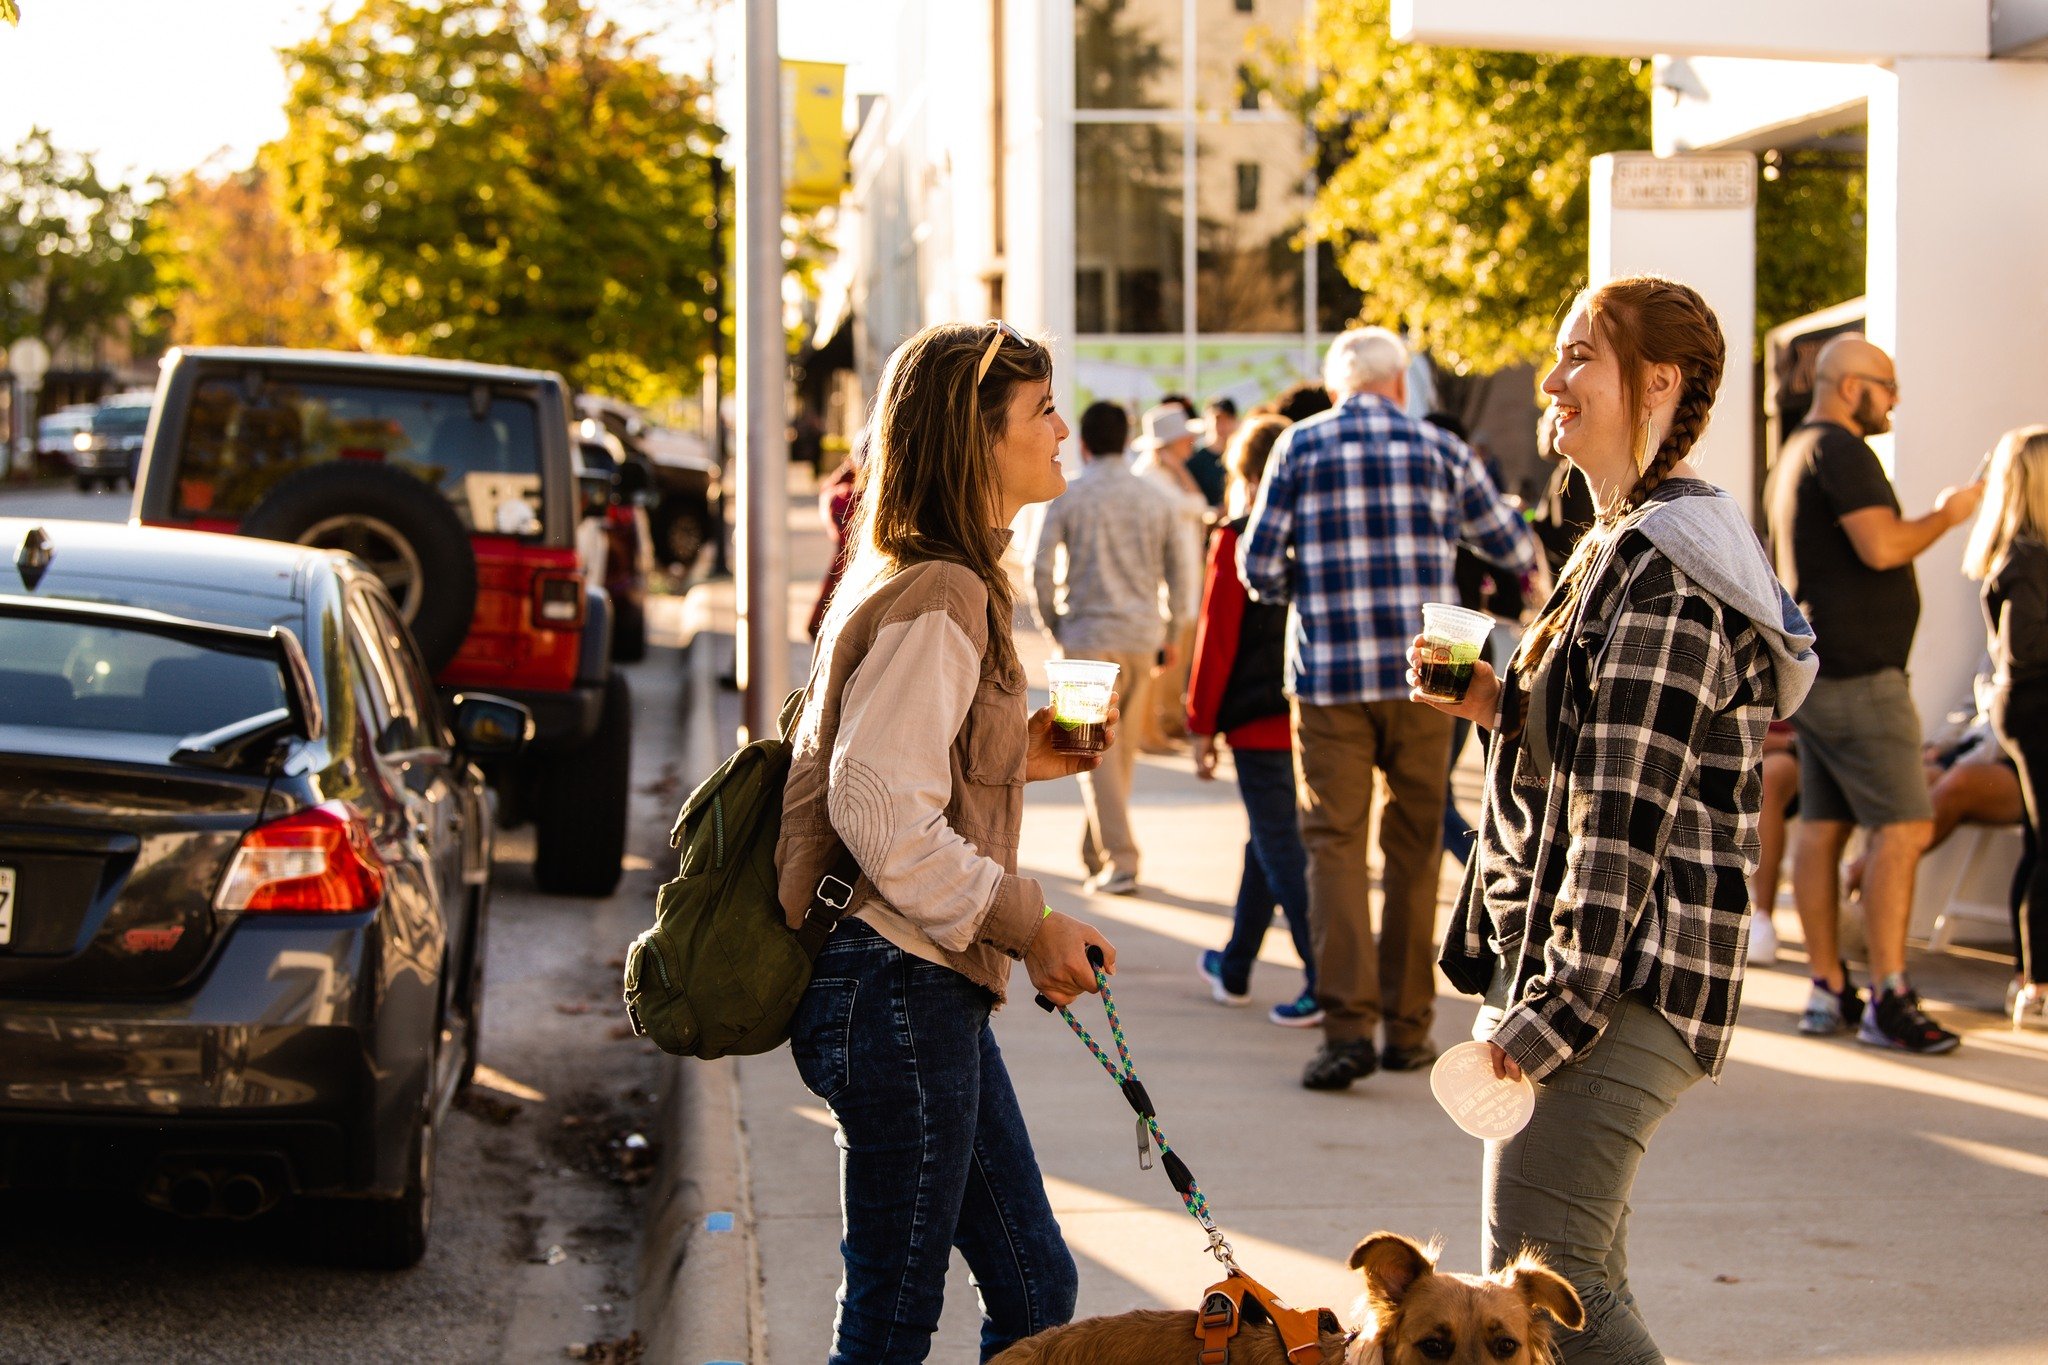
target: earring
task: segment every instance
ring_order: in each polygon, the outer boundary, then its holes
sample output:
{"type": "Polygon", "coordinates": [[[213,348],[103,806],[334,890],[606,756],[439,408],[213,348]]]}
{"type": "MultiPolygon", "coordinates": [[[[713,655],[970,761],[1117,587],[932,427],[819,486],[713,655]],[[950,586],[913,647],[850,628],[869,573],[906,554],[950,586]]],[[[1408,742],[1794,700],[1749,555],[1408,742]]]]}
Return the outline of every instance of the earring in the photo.
{"type": "Polygon", "coordinates": [[[1643,428],[1643,438],[1636,452],[1635,465],[1639,476],[1645,472],[1654,459],[1660,446],[1660,440],[1653,422],[1646,419],[1643,428]]]}

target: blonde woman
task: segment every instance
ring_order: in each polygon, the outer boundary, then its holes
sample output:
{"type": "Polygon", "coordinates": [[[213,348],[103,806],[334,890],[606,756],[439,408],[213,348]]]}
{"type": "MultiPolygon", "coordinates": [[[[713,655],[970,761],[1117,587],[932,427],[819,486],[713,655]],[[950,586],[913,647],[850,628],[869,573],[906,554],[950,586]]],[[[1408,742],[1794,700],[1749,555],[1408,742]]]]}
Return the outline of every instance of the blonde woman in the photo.
{"type": "Polygon", "coordinates": [[[1990,715],[1994,731],[2019,770],[2025,815],[2025,850],[2015,877],[2013,911],[2019,970],[2008,993],[2013,1027],[2048,1024],[2048,860],[2042,859],[2044,800],[2048,800],[2048,425],[2033,425],[2006,432],[1991,454],[1985,496],[1964,558],[1965,573],[1979,581],[1994,673],[1990,715]]]}

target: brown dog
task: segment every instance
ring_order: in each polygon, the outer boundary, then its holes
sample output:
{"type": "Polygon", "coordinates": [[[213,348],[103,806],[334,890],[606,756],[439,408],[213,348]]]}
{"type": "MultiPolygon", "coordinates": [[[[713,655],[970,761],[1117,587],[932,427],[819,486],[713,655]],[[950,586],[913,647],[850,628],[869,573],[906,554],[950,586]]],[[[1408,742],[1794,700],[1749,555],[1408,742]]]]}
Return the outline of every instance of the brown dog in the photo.
{"type": "MultiPolygon", "coordinates": [[[[1494,1275],[1483,1277],[1436,1272],[1433,1255],[1406,1237],[1380,1231],[1360,1242],[1351,1254],[1350,1267],[1363,1271],[1371,1330],[1353,1340],[1326,1309],[1319,1316],[1320,1365],[1532,1365],[1552,1360],[1550,1319],[1574,1330],[1583,1325],[1583,1309],[1572,1286],[1527,1252],[1494,1275]]],[[[1199,1350],[1194,1311],[1142,1310],[1053,1328],[1006,1349],[991,1365],[1193,1365],[1199,1350]]],[[[1290,1365],[1271,1325],[1247,1322],[1230,1343],[1230,1365],[1290,1365]]]]}
{"type": "Polygon", "coordinates": [[[1550,1320],[1574,1331],[1584,1324],[1584,1309],[1573,1287],[1527,1250],[1501,1270],[1485,1277],[1436,1272],[1433,1255],[1406,1237],[1381,1231],[1357,1244],[1348,1263],[1364,1272],[1369,1327],[1348,1359],[1348,1365],[1532,1365],[1553,1360],[1550,1320]]]}

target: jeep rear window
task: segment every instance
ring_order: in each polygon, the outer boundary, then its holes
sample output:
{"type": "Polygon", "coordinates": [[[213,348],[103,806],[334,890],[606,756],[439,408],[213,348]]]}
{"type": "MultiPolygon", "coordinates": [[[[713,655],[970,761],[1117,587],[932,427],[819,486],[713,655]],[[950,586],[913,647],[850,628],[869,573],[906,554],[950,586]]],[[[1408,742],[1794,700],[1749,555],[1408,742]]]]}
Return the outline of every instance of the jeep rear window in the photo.
{"type": "Polygon", "coordinates": [[[269,377],[253,389],[239,376],[205,378],[194,390],[181,437],[172,448],[175,459],[174,516],[237,522],[246,518],[281,479],[307,466],[340,460],[384,463],[407,469],[440,488],[466,527],[478,533],[540,534],[542,473],[537,405],[525,399],[493,395],[483,418],[474,417],[469,391],[269,377]]]}

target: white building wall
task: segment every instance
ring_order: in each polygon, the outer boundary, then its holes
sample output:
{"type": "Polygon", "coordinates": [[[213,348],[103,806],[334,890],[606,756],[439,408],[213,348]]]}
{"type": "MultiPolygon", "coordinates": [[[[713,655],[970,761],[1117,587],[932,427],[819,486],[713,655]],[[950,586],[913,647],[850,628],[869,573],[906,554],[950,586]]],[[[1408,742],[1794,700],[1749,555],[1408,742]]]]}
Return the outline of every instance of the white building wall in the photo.
{"type": "MultiPolygon", "coordinates": [[[[1870,100],[1869,337],[1894,355],[1902,388],[1893,437],[1877,440],[1908,517],[1926,512],[1942,487],[1968,481],[1982,455],[2003,431],[2048,416],[2041,377],[2048,374],[2048,252],[2042,249],[2041,225],[2048,220],[2048,159],[2033,150],[2048,146],[2048,64],[1901,59],[1878,82],[1870,100]]],[[[1986,643],[1974,585],[1959,574],[1967,527],[1952,532],[1916,561],[1924,607],[1912,659],[1914,689],[1923,720],[1931,725],[1963,698],[1986,643]]]]}

